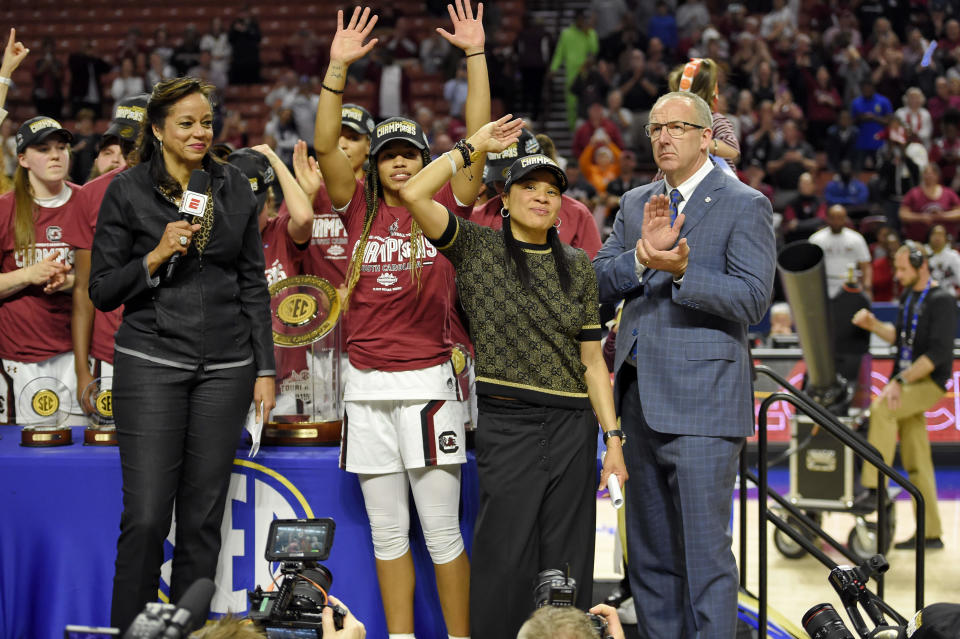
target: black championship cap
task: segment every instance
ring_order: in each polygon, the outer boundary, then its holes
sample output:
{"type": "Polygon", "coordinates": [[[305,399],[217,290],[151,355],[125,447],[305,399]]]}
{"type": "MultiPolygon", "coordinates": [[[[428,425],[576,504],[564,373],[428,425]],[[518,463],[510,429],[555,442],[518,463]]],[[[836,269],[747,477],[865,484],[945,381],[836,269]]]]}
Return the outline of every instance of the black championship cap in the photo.
{"type": "Polygon", "coordinates": [[[372,137],[374,130],[375,122],[371,114],[364,107],[354,104],[344,104],[341,109],[341,125],[346,126],[363,135],[372,137]]]}
{"type": "Polygon", "coordinates": [[[59,122],[52,118],[44,116],[38,116],[25,121],[18,130],[16,136],[16,150],[18,154],[23,153],[27,147],[42,143],[50,136],[58,134],[65,138],[68,143],[72,142],[73,138],[72,134],[61,126],[59,122]]]}
{"type": "Polygon", "coordinates": [[[505,181],[507,172],[516,159],[541,152],[540,145],[536,137],[524,127],[517,142],[512,144],[500,153],[487,153],[487,162],[484,168],[483,180],[486,185],[505,181]]]}
{"type": "Polygon", "coordinates": [[[369,156],[375,156],[384,145],[397,140],[409,142],[419,149],[424,150],[428,149],[428,142],[426,136],[418,123],[410,119],[402,117],[394,117],[383,121],[374,128],[369,156]]]}
{"type": "Polygon", "coordinates": [[[136,142],[146,118],[146,108],[149,97],[148,93],[131,96],[119,101],[115,108],[113,118],[108,128],[101,137],[100,148],[106,146],[112,138],[118,138],[120,142],[136,142]]]}
{"type": "Polygon", "coordinates": [[[914,616],[907,625],[905,636],[909,639],[955,639],[960,636],[960,604],[936,603],[925,607],[914,616]]]}
{"type": "Polygon", "coordinates": [[[228,158],[229,163],[240,169],[248,179],[252,190],[257,198],[258,210],[262,209],[270,187],[276,182],[277,178],[268,158],[264,154],[249,148],[244,148],[231,153],[228,158]]]}
{"type": "Polygon", "coordinates": [[[567,179],[564,171],[551,159],[547,155],[536,154],[518,159],[511,165],[506,175],[506,180],[504,188],[504,192],[509,191],[511,185],[532,172],[541,169],[548,170],[556,176],[558,180],[558,187],[562,193],[567,187],[567,179]]]}

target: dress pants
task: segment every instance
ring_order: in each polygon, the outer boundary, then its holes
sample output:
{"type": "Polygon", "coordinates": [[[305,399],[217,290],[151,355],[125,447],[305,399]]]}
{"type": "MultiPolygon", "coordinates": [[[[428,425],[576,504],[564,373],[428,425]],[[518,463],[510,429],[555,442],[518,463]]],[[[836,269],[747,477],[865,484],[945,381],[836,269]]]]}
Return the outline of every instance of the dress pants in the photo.
{"type": "MultiPolygon", "coordinates": [[[[946,391],[928,377],[921,380],[903,385],[901,392],[901,404],[897,410],[889,410],[886,400],[876,397],[872,404],[868,440],[880,453],[887,464],[892,464],[896,448],[896,437],[900,437],[902,462],[910,480],[920,491],[925,501],[925,537],[934,538],[942,536],[942,528],[938,510],[937,493],[930,444],[927,431],[925,413],[943,397],[946,391]]],[[[878,472],[873,465],[864,463],[861,476],[864,488],[878,488],[878,472]]]]}
{"type": "Polygon", "coordinates": [[[471,562],[471,636],[475,639],[512,639],[533,611],[537,572],[550,568],[565,570],[567,566],[577,583],[576,607],[586,610],[591,606],[596,518],[597,463],[596,458],[598,424],[592,410],[554,408],[480,396],[476,448],[481,504],[475,528],[471,562]]]}
{"type": "Polygon", "coordinates": [[[625,506],[627,527],[628,572],[637,615],[639,636],[667,639],[732,639],[736,632],[738,576],[729,527],[738,460],[744,444],[744,438],[675,435],[654,431],[645,421],[638,392],[635,368],[624,362],[619,373],[618,386],[622,389],[621,426],[625,432],[624,457],[630,477],[625,506]]]}
{"type": "Polygon", "coordinates": [[[171,516],[176,508],[176,535],[169,600],[176,603],[193,582],[202,577],[214,579],[221,542],[220,529],[233,461],[252,395],[255,375],[254,364],[209,371],[202,368],[194,371],[166,366],[116,352],[113,392],[123,483],[123,503],[112,597],[111,624],[124,631],[150,601],[156,601],[165,540],[170,530],[171,516]]]}

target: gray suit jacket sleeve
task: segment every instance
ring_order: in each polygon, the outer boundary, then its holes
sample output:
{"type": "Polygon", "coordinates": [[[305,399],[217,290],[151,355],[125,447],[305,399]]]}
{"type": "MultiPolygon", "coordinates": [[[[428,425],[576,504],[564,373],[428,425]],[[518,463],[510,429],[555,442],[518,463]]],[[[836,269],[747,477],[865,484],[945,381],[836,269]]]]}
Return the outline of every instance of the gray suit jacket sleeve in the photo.
{"type": "MultiPolygon", "coordinates": [[[[727,247],[726,271],[718,271],[691,260],[684,276],[682,285],[674,289],[673,299],[676,303],[710,313],[734,321],[745,321],[749,324],[756,324],[763,318],[772,300],[772,288],[775,271],[775,240],[772,224],[772,208],[768,199],[757,191],[753,198],[743,209],[743,213],[735,219],[727,247]]],[[[691,253],[696,252],[696,246],[691,245],[691,253]]]]}

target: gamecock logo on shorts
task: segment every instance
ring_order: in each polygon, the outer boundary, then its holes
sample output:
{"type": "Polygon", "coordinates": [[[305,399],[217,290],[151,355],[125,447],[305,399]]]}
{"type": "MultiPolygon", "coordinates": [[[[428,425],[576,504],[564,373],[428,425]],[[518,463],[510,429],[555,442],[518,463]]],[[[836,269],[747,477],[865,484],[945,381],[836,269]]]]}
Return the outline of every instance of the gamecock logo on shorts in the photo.
{"type": "Polygon", "coordinates": [[[459,448],[456,434],[452,431],[445,431],[438,436],[439,449],[444,453],[448,454],[457,452],[459,448]]]}

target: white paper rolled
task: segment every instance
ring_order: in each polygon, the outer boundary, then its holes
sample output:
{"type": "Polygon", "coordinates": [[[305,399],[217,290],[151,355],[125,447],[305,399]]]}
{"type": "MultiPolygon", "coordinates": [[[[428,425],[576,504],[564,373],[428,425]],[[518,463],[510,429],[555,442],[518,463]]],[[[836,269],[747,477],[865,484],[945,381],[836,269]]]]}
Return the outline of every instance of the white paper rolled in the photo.
{"type": "Polygon", "coordinates": [[[615,474],[608,475],[607,486],[610,499],[615,509],[618,509],[622,507],[624,502],[619,481],[615,474]]]}

